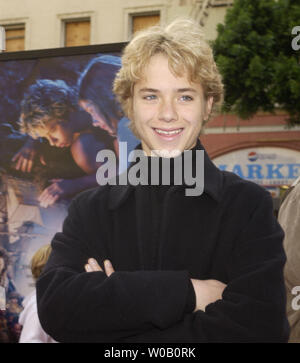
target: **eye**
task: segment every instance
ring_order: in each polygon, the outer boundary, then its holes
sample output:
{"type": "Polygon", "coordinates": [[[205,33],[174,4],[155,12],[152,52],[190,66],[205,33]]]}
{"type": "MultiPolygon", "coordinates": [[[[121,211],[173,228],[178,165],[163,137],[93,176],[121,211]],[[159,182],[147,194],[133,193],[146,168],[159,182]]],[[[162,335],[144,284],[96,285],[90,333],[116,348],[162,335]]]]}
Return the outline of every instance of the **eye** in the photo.
{"type": "Polygon", "coordinates": [[[154,100],[158,97],[156,95],[152,94],[148,95],[143,96],[143,99],[146,100],[154,100]]]}
{"type": "Polygon", "coordinates": [[[188,95],[182,95],[180,98],[181,101],[192,101],[193,99],[194,98],[188,95]]]}

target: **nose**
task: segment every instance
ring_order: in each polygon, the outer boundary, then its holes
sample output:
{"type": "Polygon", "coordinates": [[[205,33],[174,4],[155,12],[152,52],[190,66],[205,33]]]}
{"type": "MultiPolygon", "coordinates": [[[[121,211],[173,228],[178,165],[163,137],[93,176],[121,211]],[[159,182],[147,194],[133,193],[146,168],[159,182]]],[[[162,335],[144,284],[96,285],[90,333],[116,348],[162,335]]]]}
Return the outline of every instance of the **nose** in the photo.
{"type": "Polygon", "coordinates": [[[159,112],[159,119],[166,122],[176,121],[178,118],[178,117],[175,105],[174,106],[174,101],[170,99],[165,99],[161,101],[159,112]]]}

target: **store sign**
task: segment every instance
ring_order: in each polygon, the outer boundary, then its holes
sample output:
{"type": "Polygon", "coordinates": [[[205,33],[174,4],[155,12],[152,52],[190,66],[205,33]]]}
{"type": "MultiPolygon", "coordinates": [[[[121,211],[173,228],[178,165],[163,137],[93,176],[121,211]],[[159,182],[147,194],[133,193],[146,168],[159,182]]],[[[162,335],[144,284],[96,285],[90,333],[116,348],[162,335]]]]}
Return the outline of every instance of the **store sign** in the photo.
{"type": "Polygon", "coordinates": [[[259,147],[257,148],[249,148],[231,152],[213,159],[213,162],[222,170],[234,172],[242,178],[255,182],[262,185],[290,185],[296,178],[300,176],[300,152],[288,149],[271,147],[259,147]]]}
{"type": "Polygon", "coordinates": [[[0,26],[0,52],[5,51],[6,49],[6,43],[5,28],[2,26],[0,26]]]}

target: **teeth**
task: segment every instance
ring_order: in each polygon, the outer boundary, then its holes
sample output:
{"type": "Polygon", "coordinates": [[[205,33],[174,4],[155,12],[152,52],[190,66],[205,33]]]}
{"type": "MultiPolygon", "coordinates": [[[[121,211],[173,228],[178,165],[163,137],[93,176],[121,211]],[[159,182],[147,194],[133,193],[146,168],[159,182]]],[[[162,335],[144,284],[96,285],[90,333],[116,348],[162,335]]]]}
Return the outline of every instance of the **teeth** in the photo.
{"type": "Polygon", "coordinates": [[[175,130],[171,131],[167,131],[158,129],[154,129],[160,134],[170,135],[177,134],[182,131],[182,128],[180,129],[175,130]]]}

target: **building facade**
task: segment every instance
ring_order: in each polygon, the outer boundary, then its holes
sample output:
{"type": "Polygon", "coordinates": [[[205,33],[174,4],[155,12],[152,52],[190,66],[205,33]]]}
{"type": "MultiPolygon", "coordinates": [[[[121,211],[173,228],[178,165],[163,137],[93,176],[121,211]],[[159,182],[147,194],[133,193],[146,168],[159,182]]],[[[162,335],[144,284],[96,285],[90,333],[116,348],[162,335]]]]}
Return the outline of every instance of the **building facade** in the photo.
{"type": "Polygon", "coordinates": [[[211,120],[207,125],[201,138],[204,146],[212,159],[219,168],[234,172],[243,178],[253,181],[263,186],[269,190],[273,197],[274,205],[274,209],[278,211],[280,204],[280,199],[287,188],[300,174],[300,126],[289,128],[287,125],[288,114],[279,111],[275,114],[259,113],[249,120],[241,120],[233,115],[220,115],[211,120]]]}
{"type": "Polygon", "coordinates": [[[27,50],[53,48],[76,45],[89,45],[122,42],[129,40],[133,32],[148,25],[159,24],[163,25],[178,17],[190,17],[199,21],[203,26],[207,39],[214,39],[216,35],[216,24],[223,21],[227,6],[231,4],[232,0],[84,0],[53,0],[49,2],[38,0],[0,0],[0,25],[5,27],[7,35],[7,50],[27,50]]]}

